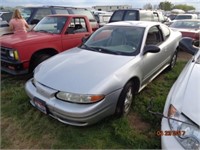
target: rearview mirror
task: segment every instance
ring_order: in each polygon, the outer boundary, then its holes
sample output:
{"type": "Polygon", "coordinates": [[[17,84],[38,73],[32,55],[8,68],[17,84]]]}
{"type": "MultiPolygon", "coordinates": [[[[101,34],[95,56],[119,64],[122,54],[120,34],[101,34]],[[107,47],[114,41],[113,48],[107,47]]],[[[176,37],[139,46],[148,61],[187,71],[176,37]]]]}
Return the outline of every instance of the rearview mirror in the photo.
{"type": "Polygon", "coordinates": [[[156,53],[160,52],[160,48],[158,46],[154,45],[146,45],[144,48],[143,54],[150,53],[156,53]]]}
{"type": "Polygon", "coordinates": [[[194,44],[194,40],[193,39],[188,37],[184,37],[184,39],[183,37],[179,43],[179,47],[180,49],[185,51],[193,55],[195,55],[197,53],[198,49],[198,47],[195,47],[194,44]]]}

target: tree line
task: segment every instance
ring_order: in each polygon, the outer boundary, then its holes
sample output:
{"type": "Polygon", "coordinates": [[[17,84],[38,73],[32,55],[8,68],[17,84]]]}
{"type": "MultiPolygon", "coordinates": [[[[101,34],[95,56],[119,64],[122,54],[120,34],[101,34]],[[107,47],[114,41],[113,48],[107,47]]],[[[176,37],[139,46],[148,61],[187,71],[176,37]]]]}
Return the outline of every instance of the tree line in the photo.
{"type": "Polygon", "coordinates": [[[194,9],[196,8],[190,5],[183,4],[175,5],[168,1],[163,1],[165,2],[160,2],[159,5],[154,5],[153,7],[151,3],[149,3],[145,4],[143,8],[146,9],[161,9],[165,11],[171,11],[173,9],[180,9],[186,11],[196,10],[194,9]]]}

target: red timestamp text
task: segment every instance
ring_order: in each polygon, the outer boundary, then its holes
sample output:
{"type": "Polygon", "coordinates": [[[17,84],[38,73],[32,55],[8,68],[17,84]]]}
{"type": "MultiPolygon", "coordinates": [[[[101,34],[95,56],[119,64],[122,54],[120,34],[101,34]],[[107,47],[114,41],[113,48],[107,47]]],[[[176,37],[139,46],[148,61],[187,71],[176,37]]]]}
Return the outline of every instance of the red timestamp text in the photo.
{"type": "Polygon", "coordinates": [[[176,131],[172,130],[166,131],[168,130],[164,131],[160,130],[156,132],[156,135],[159,136],[184,136],[185,135],[185,131],[178,130],[176,131]]]}

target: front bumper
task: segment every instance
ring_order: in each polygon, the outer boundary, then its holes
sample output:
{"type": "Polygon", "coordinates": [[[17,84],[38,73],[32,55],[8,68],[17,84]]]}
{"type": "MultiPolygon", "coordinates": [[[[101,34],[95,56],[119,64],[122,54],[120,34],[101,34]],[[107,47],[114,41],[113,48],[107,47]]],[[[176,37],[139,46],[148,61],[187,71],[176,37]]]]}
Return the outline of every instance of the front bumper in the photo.
{"type": "Polygon", "coordinates": [[[5,60],[2,60],[1,58],[1,70],[10,74],[15,75],[20,75],[28,73],[28,69],[24,69],[23,64],[18,62],[13,62],[5,60]]]}
{"type": "MultiPolygon", "coordinates": [[[[176,138],[175,136],[171,136],[163,135],[161,138],[161,145],[162,149],[167,150],[173,150],[171,149],[178,150],[184,150],[184,149],[176,139],[176,138]]],[[[164,119],[163,117],[161,125],[161,130],[162,132],[166,132],[171,130],[169,126],[168,121],[165,117],[164,119]]]]}
{"type": "Polygon", "coordinates": [[[55,97],[55,93],[58,92],[58,91],[45,86],[39,83],[35,84],[33,83],[33,79],[31,79],[26,83],[25,88],[26,92],[30,98],[30,103],[35,107],[34,99],[37,98],[41,100],[45,103],[47,110],[47,114],[61,122],[67,124],[78,126],[84,126],[96,123],[98,121],[106,117],[115,113],[115,109],[117,104],[118,97],[122,90],[118,90],[108,95],[102,100],[100,102],[89,104],[80,104],[68,102],[60,100],[55,97]]]}

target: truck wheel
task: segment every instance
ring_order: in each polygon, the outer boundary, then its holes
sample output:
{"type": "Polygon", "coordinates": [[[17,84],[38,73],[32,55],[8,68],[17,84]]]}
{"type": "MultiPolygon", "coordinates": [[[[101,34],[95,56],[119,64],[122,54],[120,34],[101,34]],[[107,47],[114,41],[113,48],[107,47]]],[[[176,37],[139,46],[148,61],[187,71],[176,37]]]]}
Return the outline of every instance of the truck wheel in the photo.
{"type": "Polygon", "coordinates": [[[33,72],[34,69],[42,62],[51,57],[51,55],[47,54],[38,54],[40,55],[36,55],[33,61],[33,62],[30,67],[30,71],[33,72]]]}
{"type": "Polygon", "coordinates": [[[128,82],[123,89],[120,95],[117,105],[116,110],[116,114],[119,118],[121,116],[125,116],[129,113],[133,99],[134,99],[135,92],[134,91],[133,84],[132,82],[128,82]]]}

